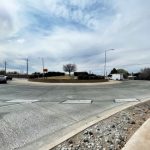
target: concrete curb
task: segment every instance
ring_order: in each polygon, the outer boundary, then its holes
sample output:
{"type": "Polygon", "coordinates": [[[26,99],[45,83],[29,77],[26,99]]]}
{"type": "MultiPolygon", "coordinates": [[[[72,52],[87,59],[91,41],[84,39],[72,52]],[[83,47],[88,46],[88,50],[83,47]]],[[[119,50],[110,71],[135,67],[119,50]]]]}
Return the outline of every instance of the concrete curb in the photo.
{"type": "Polygon", "coordinates": [[[34,82],[23,79],[15,79],[14,82],[16,82],[18,84],[24,84],[28,85],[31,84],[39,86],[89,86],[104,85],[108,85],[119,84],[123,82],[121,81],[114,81],[110,80],[109,82],[101,82],[87,83],[52,83],[38,82],[34,82]]]}
{"type": "MultiPolygon", "coordinates": [[[[45,150],[49,150],[53,148],[63,142],[75,135],[89,127],[99,122],[100,121],[105,119],[123,110],[140,103],[141,102],[130,102],[116,107],[116,106],[110,109],[100,113],[93,117],[87,118],[70,126],[59,131],[54,133],[54,134],[48,136],[38,140],[36,143],[32,143],[23,149],[21,150],[30,150],[34,149],[45,150]]],[[[145,100],[141,101],[144,102],[144,101],[145,100]]]]}
{"type": "Polygon", "coordinates": [[[41,150],[49,150],[53,148],[63,142],[75,135],[89,127],[99,122],[100,121],[105,119],[121,111],[130,107],[142,103],[140,102],[144,102],[150,100],[150,98],[146,98],[148,99],[143,99],[140,101],[136,102],[132,102],[117,106],[116,108],[116,106],[110,109],[100,113],[93,117],[91,117],[87,119],[77,122],[77,123],[67,127],[68,128],[61,129],[63,130],[58,131],[51,135],[46,137],[44,137],[40,139],[34,143],[32,143],[29,145],[21,149],[24,150],[32,150],[36,149],[41,150]]]}
{"type": "Polygon", "coordinates": [[[72,126],[67,129],[62,130],[62,132],[58,138],[57,136],[58,140],[57,138],[56,140],[54,136],[53,139],[50,139],[50,143],[49,144],[45,146],[40,148],[39,150],[48,150],[53,148],[59,144],[65,141],[75,135],[89,127],[113,115],[121,111],[130,107],[146,101],[150,99],[144,99],[142,100],[140,101],[142,102],[134,102],[122,105],[118,107],[113,108],[109,110],[105,111],[101,113],[96,116],[90,118],[77,123],[78,124],[76,124],[72,126]],[[71,131],[71,132],[68,131],[72,130],[71,131]]]}
{"type": "Polygon", "coordinates": [[[124,148],[121,150],[149,150],[150,148],[150,117],[134,134],[129,140],[126,144],[124,148]]]}

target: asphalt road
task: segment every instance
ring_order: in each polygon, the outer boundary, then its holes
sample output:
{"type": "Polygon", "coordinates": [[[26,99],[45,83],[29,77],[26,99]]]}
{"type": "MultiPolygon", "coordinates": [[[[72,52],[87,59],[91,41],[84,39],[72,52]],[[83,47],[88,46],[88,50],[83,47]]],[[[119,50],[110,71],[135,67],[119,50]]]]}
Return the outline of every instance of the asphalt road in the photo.
{"type": "Polygon", "coordinates": [[[70,86],[64,85],[64,86],[44,84],[34,84],[25,82],[21,82],[16,80],[17,81],[11,81],[6,84],[0,84],[0,150],[8,150],[19,149],[43,137],[54,133],[55,132],[75,123],[81,120],[89,117],[101,112],[105,110],[116,106],[120,104],[114,102],[114,99],[123,98],[136,98],[140,99],[143,98],[150,97],[150,82],[146,81],[125,81],[119,84],[105,85],[75,85],[77,86],[69,85],[70,86]],[[92,100],[92,104],[64,104],[63,102],[67,100],[92,100]]]}

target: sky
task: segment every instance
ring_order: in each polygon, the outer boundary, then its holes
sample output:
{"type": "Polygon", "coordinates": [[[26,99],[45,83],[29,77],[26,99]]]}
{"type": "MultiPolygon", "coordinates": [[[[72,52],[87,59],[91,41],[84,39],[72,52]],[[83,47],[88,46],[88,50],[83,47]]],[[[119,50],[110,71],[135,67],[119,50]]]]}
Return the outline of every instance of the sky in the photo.
{"type": "Polygon", "coordinates": [[[0,68],[3,69],[5,60],[7,63],[7,68],[10,72],[14,70],[24,73],[26,72],[26,59],[29,58],[29,72],[35,72],[42,71],[42,58],[44,59],[45,67],[50,71],[63,71],[62,69],[64,64],[72,63],[77,65],[78,71],[90,71],[99,74],[103,74],[104,66],[105,50],[114,49],[113,51],[107,51],[107,73],[113,68],[122,68],[126,69],[130,72],[137,72],[142,68],[150,66],[150,60],[149,62],[150,54],[150,9],[149,11],[150,4],[150,0],[72,0],[0,0],[0,68]]]}

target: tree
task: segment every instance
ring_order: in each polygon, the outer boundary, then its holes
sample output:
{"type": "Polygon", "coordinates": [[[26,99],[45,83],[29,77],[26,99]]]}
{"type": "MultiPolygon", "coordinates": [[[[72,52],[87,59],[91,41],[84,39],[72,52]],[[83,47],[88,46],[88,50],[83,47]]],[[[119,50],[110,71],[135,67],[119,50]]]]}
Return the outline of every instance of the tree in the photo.
{"type": "Polygon", "coordinates": [[[146,69],[142,69],[139,76],[141,78],[139,79],[146,80],[150,80],[150,68],[144,68],[146,69]]]}
{"type": "Polygon", "coordinates": [[[113,70],[109,73],[112,74],[123,74],[124,78],[127,79],[129,75],[128,71],[124,69],[119,69],[113,68],[113,70]]]}
{"type": "Polygon", "coordinates": [[[5,75],[5,70],[0,70],[0,75],[5,75]]]}
{"type": "Polygon", "coordinates": [[[113,70],[111,70],[110,74],[117,74],[118,72],[116,68],[113,68],[113,70]]]}
{"type": "Polygon", "coordinates": [[[14,72],[7,72],[7,74],[20,74],[16,71],[12,71],[14,72]]]}
{"type": "Polygon", "coordinates": [[[117,72],[123,74],[124,78],[127,79],[129,75],[128,71],[124,69],[117,69],[117,72]]]}
{"type": "Polygon", "coordinates": [[[63,65],[63,69],[64,71],[69,73],[69,77],[71,72],[75,72],[76,70],[76,65],[74,64],[65,64],[67,65],[63,65]]]}

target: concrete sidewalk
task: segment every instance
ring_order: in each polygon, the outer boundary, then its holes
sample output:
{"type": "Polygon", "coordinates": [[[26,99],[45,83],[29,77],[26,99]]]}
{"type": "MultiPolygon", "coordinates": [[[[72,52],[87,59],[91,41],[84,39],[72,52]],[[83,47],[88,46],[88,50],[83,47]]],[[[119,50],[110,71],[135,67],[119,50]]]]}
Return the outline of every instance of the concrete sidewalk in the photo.
{"type": "Polygon", "coordinates": [[[131,138],[126,144],[125,147],[121,150],[150,150],[150,117],[135,133],[131,138]]]}

